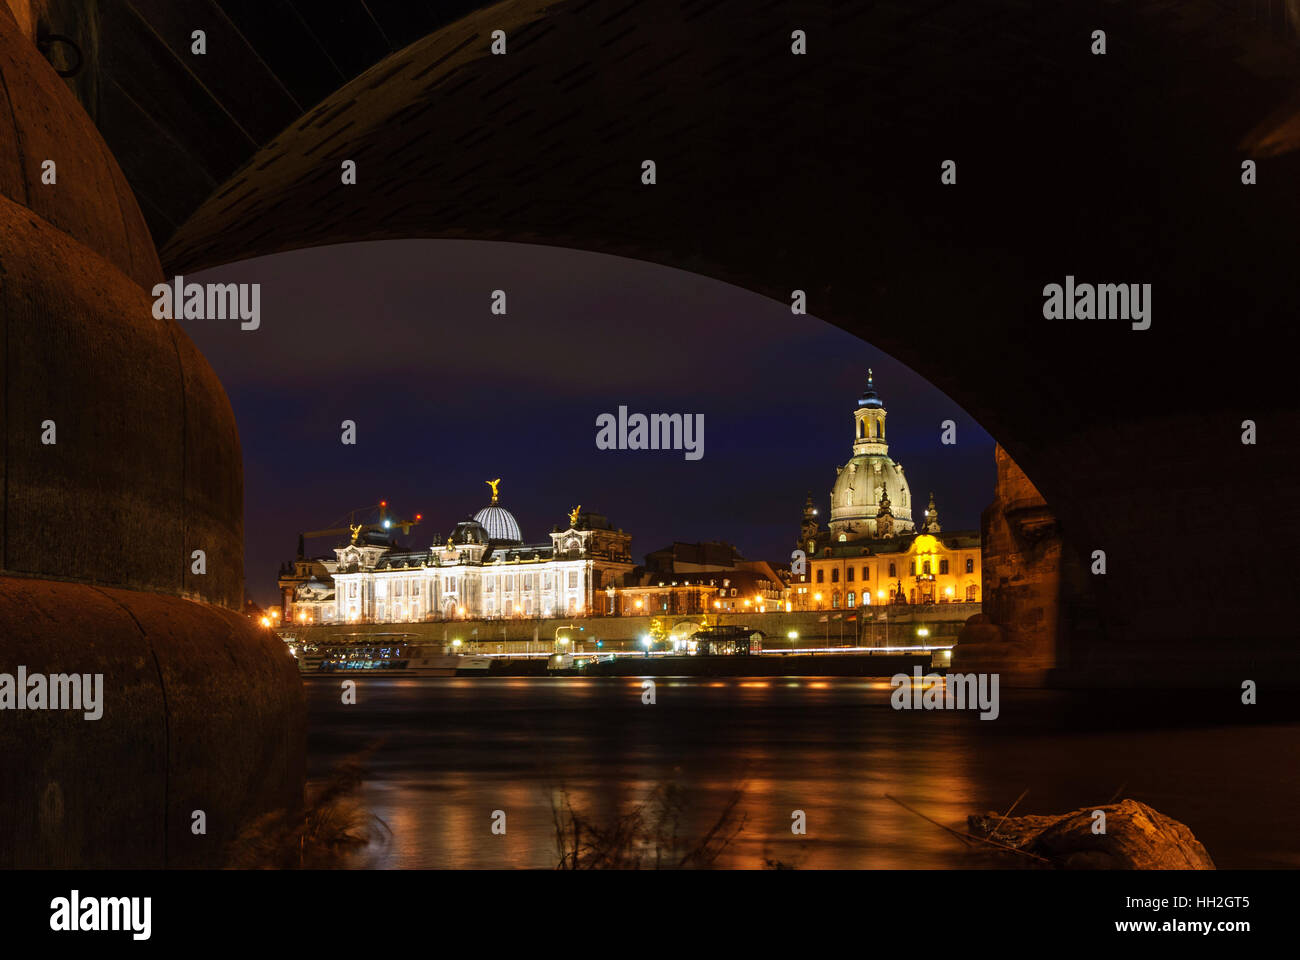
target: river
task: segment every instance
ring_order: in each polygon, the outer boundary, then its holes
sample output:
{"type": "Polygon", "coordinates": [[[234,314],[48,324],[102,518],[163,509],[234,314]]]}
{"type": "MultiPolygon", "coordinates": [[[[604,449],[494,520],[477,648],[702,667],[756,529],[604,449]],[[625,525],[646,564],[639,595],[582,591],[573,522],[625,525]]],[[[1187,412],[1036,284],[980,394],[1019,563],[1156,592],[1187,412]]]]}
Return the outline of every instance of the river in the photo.
{"type": "Polygon", "coordinates": [[[343,704],[338,676],[305,680],[309,710],[309,780],[320,781],[345,757],[369,749],[359,800],[387,825],[390,835],[351,858],[359,868],[552,868],[559,859],[554,813],[568,804],[590,824],[611,826],[630,810],[671,788],[679,808],[678,834],[687,848],[714,824],[736,790],[739,833],[712,863],[721,868],[955,868],[987,866],[990,860],[918,814],[959,829],[969,813],[1007,810],[1026,789],[1016,813],[1054,813],[1132,796],[1189,825],[1220,867],[1300,867],[1300,833],[1293,826],[1300,799],[1300,774],[1294,759],[1300,723],[1237,724],[1243,707],[1226,707],[1219,719],[1179,725],[1177,699],[1002,690],[1000,717],[982,722],[974,712],[893,710],[888,681],[856,678],[656,679],[655,703],[645,705],[640,678],[357,678],[357,703],[343,704]],[[791,832],[801,810],[806,834],[791,832]]]}

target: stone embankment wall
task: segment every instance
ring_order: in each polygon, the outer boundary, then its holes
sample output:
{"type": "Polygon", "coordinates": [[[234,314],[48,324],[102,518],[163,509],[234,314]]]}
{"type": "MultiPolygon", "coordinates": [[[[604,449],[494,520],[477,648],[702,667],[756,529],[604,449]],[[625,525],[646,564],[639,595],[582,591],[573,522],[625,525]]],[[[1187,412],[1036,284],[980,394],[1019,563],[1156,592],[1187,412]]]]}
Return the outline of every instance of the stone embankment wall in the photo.
{"type": "MultiPolygon", "coordinates": [[[[653,616],[570,619],[518,619],[433,621],[410,623],[325,625],[302,628],[290,626],[279,631],[286,636],[317,641],[336,641],[354,637],[377,637],[403,635],[414,641],[448,645],[459,638],[463,652],[506,653],[550,649],[558,627],[573,637],[581,649],[591,650],[599,640],[603,649],[615,650],[638,643],[650,631],[653,616]]],[[[953,643],[966,619],[981,611],[981,605],[960,603],[917,607],[888,607],[885,620],[868,620],[860,610],[855,621],[846,619],[855,613],[838,611],[845,619],[835,620],[836,611],[747,614],[727,614],[710,622],[744,625],[767,634],[766,647],[869,646],[894,646],[953,643]],[[921,638],[916,631],[924,626],[930,636],[921,638]],[[792,632],[799,634],[794,640],[787,635],[792,632]]],[[[660,619],[669,630],[698,623],[699,617],[665,616],[660,619]]],[[[878,617],[881,608],[872,611],[878,617]]]]}

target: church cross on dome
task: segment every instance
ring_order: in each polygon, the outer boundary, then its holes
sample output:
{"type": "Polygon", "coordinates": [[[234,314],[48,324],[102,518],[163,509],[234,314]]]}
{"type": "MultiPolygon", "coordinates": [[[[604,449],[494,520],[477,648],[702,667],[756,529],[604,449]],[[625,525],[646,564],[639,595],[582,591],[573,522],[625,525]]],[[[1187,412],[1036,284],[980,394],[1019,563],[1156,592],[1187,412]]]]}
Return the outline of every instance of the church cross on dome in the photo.
{"type": "Polygon", "coordinates": [[[858,407],[883,408],[883,404],[874,385],[874,370],[868,367],[868,383],[858,402],[858,407]]]}

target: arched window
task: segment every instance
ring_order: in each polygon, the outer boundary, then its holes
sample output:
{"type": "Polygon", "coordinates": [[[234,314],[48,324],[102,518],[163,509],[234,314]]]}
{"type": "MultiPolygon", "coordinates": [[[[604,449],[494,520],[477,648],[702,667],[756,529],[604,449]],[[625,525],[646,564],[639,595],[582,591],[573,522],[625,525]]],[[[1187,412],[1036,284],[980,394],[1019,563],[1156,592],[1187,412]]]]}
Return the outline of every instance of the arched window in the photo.
{"type": "Polygon", "coordinates": [[[860,439],[867,435],[866,432],[867,425],[865,420],[861,420],[859,423],[859,428],[858,435],[860,439]]]}
{"type": "Polygon", "coordinates": [[[932,572],[931,569],[931,561],[927,560],[923,562],[923,574],[928,575],[932,572]]]}
{"type": "Polygon", "coordinates": [[[850,608],[855,607],[856,595],[854,591],[849,591],[847,594],[847,601],[846,606],[850,608]]]}
{"type": "Polygon", "coordinates": [[[974,601],[977,599],[978,589],[977,585],[971,584],[966,589],[966,601],[974,601]]]}
{"type": "Polygon", "coordinates": [[[896,570],[896,564],[892,562],[889,565],[889,577],[894,579],[897,575],[896,570]]]}
{"type": "Polygon", "coordinates": [[[838,609],[840,605],[840,595],[839,591],[834,591],[832,595],[832,608],[838,609]]]}

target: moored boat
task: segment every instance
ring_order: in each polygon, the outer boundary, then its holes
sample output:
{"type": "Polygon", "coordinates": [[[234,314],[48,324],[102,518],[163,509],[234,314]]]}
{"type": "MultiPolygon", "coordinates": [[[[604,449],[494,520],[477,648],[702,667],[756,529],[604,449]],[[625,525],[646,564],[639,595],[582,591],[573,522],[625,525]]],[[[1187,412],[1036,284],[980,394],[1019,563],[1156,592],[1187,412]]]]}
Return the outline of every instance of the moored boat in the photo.
{"type": "Polygon", "coordinates": [[[447,677],[462,675],[486,675],[493,661],[488,657],[441,653],[411,642],[409,634],[357,634],[321,642],[304,642],[290,643],[290,652],[297,660],[300,672],[306,676],[334,673],[359,673],[398,676],[447,677]]]}

